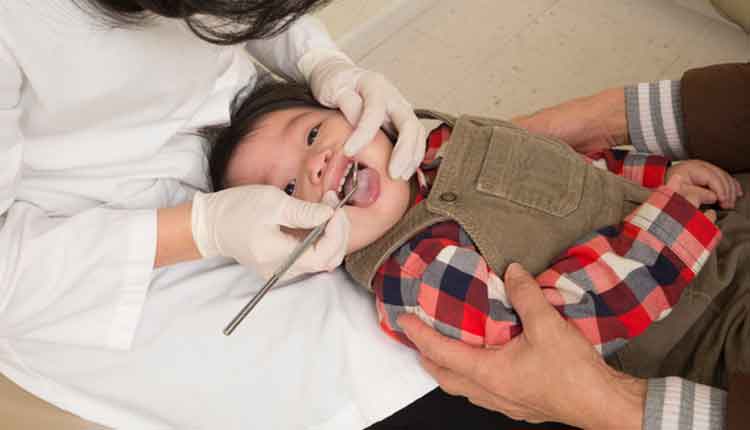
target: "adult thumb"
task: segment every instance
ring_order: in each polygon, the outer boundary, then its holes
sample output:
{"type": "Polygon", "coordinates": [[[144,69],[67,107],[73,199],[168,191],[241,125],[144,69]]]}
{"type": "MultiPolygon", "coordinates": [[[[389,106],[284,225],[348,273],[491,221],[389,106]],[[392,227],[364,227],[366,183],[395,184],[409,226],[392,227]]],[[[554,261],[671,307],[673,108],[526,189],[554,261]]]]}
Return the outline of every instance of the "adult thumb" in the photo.
{"type": "Polygon", "coordinates": [[[297,199],[292,197],[288,197],[281,211],[280,216],[279,224],[293,228],[304,228],[306,229],[313,228],[323,223],[331,217],[334,212],[332,208],[325,204],[321,203],[309,202],[297,199]]]}
{"type": "Polygon", "coordinates": [[[547,301],[537,281],[518,263],[512,263],[505,272],[505,286],[509,300],[524,324],[537,320],[541,316],[553,310],[551,306],[547,301]]]}

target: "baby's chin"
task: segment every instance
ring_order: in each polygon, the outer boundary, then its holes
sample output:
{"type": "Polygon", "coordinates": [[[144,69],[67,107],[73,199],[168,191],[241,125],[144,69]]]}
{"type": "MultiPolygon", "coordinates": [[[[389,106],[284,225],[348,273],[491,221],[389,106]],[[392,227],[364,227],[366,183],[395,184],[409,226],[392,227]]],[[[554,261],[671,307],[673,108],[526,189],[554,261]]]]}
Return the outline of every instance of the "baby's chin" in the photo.
{"type": "Polygon", "coordinates": [[[351,224],[350,236],[347,254],[355,252],[369,245],[379,239],[399,221],[408,209],[409,188],[407,182],[402,182],[396,186],[384,191],[374,203],[366,207],[347,205],[344,208],[351,224]]]}

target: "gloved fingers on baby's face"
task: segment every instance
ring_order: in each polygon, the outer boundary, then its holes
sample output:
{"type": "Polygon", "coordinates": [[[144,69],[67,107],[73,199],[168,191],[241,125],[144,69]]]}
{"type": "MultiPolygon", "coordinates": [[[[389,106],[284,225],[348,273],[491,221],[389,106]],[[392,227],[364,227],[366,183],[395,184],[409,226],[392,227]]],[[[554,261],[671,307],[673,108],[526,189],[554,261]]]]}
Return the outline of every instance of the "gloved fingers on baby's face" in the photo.
{"type": "Polygon", "coordinates": [[[356,126],[361,116],[363,107],[363,102],[361,96],[352,90],[344,90],[337,99],[338,107],[351,126],[356,126]]]}
{"type": "Polygon", "coordinates": [[[416,116],[411,108],[408,104],[403,104],[393,113],[394,123],[399,133],[395,149],[391,157],[389,165],[389,175],[395,179],[401,179],[406,180],[410,178],[424,158],[426,133],[423,125],[416,116]]]}
{"type": "Polygon", "coordinates": [[[275,221],[280,225],[300,229],[307,229],[312,228],[324,222],[332,216],[333,212],[332,208],[324,204],[306,201],[289,196],[283,193],[283,191],[276,189],[281,203],[275,221]]]}
{"type": "Polygon", "coordinates": [[[426,149],[427,132],[424,126],[420,122],[420,126],[418,132],[417,142],[421,143],[415,147],[414,162],[411,168],[411,172],[409,176],[415,172],[422,162],[424,160],[426,149]]]}
{"type": "MultiPolygon", "coordinates": [[[[399,136],[395,146],[392,152],[388,166],[388,173],[391,178],[396,179],[406,179],[413,172],[409,172],[414,163],[415,151],[415,146],[417,146],[417,140],[419,135],[418,130],[413,124],[405,125],[404,130],[400,130],[399,136]]],[[[419,146],[425,146],[423,144],[419,146]]]]}
{"type": "Polygon", "coordinates": [[[329,271],[333,270],[341,264],[346,253],[348,246],[351,228],[351,224],[344,209],[338,209],[329,222],[323,235],[313,247],[307,251],[313,251],[317,259],[318,266],[315,270],[322,271],[329,271]]]}
{"type": "Polygon", "coordinates": [[[356,125],[354,130],[345,144],[345,153],[349,156],[353,156],[373,140],[385,119],[385,100],[378,96],[372,96],[375,98],[366,98],[363,105],[362,112],[356,125]]]}

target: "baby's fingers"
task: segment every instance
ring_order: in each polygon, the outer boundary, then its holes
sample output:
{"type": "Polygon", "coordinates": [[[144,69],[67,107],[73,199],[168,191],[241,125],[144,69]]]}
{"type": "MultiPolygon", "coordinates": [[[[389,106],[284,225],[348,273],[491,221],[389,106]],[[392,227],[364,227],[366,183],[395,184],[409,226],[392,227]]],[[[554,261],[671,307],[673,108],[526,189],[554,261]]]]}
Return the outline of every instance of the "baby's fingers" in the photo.
{"type": "Polygon", "coordinates": [[[728,177],[723,174],[723,171],[707,163],[706,164],[706,168],[694,177],[694,184],[708,187],[715,195],[721,206],[724,208],[728,207],[731,201],[730,184],[728,177]]]}
{"type": "Polygon", "coordinates": [[[729,173],[723,170],[719,169],[722,176],[726,182],[727,191],[725,200],[722,205],[723,208],[734,208],[738,195],[735,180],[729,173]]]}
{"type": "Polygon", "coordinates": [[[715,223],[717,219],[717,215],[715,211],[713,210],[708,210],[704,212],[704,215],[713,223],[715,223]]]}
{"type": "Polygon", "coordinates": [[[685,185],[679,193],[689,201],[696,207],[700,207],[702,205],[710,205],[716,203],[718,199],[717,193],[709,189],[698,186],[689,185],[685,185]]]}

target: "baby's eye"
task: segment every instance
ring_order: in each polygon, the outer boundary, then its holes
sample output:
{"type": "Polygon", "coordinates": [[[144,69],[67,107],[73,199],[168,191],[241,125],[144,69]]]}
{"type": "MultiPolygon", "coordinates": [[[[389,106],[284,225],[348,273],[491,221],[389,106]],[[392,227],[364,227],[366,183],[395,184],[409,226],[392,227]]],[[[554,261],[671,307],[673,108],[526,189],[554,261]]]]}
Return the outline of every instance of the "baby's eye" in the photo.
{"type": "Polygon", "coordinates": [[[290,196],[294,193],[296,186],[296,179],[293,179],[285,186],[284,191],[285,193],[290,196]]]}
{"type": "Polygon", "coordinates": [[[309,147],[313,144],[319,133],[320,126],[318,125],[311,129],[309,133],[307,139],[307,143],[309,147]]]}

